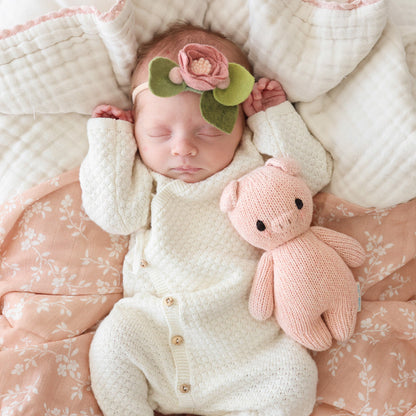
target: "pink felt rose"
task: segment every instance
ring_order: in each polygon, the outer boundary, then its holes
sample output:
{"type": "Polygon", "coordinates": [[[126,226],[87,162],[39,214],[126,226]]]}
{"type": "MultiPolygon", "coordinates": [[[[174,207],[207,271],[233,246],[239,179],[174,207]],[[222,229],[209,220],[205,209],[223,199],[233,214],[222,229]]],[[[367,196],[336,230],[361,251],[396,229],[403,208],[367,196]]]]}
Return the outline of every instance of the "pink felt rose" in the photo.
{"type": "Polygon", "coordinates": [[[179,52],[178,57],[180,74],[187,85],[195,90],[204,91],[212,90],[217,87],[221,89],[227,88],[229,84],[228,60],[222,53],[212,46],[200,44],[192,43],[187,45],[179,52]]]}

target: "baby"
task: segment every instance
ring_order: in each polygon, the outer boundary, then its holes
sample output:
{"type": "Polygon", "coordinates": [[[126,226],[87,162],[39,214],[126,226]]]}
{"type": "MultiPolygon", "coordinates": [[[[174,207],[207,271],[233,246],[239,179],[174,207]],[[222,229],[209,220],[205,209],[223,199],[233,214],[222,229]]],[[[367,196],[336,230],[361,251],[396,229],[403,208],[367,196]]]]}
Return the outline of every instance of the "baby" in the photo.
{"type": "Polygon", "coordinates": [[[120,415],[152,416],[155,410],[162,413],[192,413],[200,415],[253,415],[306,416],[312,412],[315,400],[317,377],[315,364],[305,349],[285,335],[273,320],[258,322],[251,318],[248,307],[248,295],[261,253],[240,238],[219,206],[221,193],[229,182],[262,165],[267,157],[285,155],[298,159],[311,190],[317,192],[330,180],[332,160],[316,139],[312,137],[286,97],[278,81],[262,79],[253,85],[249,62],[238,47],[218,33],[184,24],[172,27],[143,47],[132,78],[133,112],[123,111],[111,106],[99,106],[88,124],[90,149],[81,167],[80,175],[84,207],[90,218],[109,233],[130,235],[130,244],[123,268],[124,296],[100,325],[92,342],[90,354],[91,381],[94,393],[105,416],[120,415]]]}

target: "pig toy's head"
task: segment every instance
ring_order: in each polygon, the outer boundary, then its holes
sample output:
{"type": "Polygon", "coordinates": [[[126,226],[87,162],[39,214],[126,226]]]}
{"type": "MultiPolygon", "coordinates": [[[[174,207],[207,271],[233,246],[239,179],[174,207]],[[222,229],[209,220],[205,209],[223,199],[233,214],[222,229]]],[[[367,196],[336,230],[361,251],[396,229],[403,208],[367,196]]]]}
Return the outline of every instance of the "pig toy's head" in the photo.
{"type": "Polygon", "coordinates": [[[220,203],[221,210],[227,213],[233,225],[242,238],[254,246],[267,251],[271,250],[302,234],[310,228],[313,210],[312,194],[305,181],[301,178],[299,165],[291,158],[270,158],[264,166],[253,171],[239,179],[228,184],[223,192],[220,203]]]}

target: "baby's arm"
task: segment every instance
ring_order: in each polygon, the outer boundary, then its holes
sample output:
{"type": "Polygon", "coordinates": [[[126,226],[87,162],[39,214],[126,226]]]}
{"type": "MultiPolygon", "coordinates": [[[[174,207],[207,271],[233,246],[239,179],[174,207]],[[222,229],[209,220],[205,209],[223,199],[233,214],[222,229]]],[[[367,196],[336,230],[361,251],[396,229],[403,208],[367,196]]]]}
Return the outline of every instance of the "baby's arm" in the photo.
{"type": "Polygon", "coordinates": [[[331,157],[318,140],[311,135],[302,119],[290,102],[286,100],[283,89],[278,82],[262,78],[256,83],[252,93],[242,107],[248,117],[248,124],[254,134],[253,141],[260,153],[270,157],[288,156],[297,160],[301,165],[303,177],[314,194],[321,190],[331,180],[333,162],[331,157]]]}
{"type": "Polygon", "coordinates": [[[91,118],[88,123],[89,152],[81,164],[80,177],[83,205],[90,218],[108,233],[127,235],[147,225],[152,185],[152,179],[149,172],[139,159],[137,152],[137,148],[133,133],[133,124],[127,121],[110,118],[91,118]]]}

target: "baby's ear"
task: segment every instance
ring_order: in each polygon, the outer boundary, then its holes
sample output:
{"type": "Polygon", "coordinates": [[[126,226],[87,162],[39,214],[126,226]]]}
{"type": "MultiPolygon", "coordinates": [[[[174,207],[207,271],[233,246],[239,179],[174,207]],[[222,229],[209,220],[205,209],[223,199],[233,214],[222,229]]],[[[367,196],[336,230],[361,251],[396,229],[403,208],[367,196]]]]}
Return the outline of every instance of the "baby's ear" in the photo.
{"type": "Polygon", "coordinates": [[[267,160],[266,165],[267,166],[271,166],[279,168],[290,175],[295,176],[300,176],[301,172],[301,170],[300,166],[297,161],[291,158],[287,157],[282,157],[278,158],[271,158],[267,160]]]}
{"type": "Polygon", "coordinates": [[[234,180],[227,185],[223,191],[220,201],[220,207],[221,211],[226,212],[232,211],[235,207],[237,203],[238,199],[238,194],[237,196],[238,188],[238,181],[234,180]]]}

